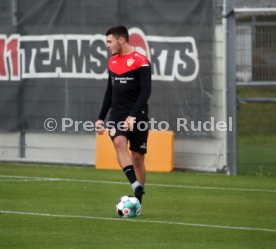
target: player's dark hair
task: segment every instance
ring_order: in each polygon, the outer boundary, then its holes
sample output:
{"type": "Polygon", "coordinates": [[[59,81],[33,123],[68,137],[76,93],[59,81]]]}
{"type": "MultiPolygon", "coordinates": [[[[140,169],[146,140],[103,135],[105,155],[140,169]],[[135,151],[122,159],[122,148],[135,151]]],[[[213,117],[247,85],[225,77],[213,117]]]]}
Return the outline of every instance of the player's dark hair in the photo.
{"type": "Polygon", "coordinates": [[[107,30],[106,35],[106,36],[111,35],[115,36],[118,40],[119,37],[121,37],[125,38],[126,42],[129,42],[129,34],[127,28],[124,26],[114,26],[107,30]]]}

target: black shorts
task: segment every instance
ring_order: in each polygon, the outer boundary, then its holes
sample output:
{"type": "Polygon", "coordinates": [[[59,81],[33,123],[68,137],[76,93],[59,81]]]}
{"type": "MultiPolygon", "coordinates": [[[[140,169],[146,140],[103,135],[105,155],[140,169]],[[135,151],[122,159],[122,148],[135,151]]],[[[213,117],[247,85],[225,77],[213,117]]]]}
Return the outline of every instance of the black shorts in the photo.
{"type": "Polygon", "coordinates": [[[109,135],[112,140],[112,141],[118,136],[125,136],[128,140],[130,145],[129,149],[132,151],[137,152],[142,154],[146,154],[147,152],[147,141],[149,128],[148,117],[143,117],[141,118],[137,118],[132,131],[127,130],[126,132],[123,128],[123,126],[124,120],[109,121],[111,125],[109,127],[109,135]]]}

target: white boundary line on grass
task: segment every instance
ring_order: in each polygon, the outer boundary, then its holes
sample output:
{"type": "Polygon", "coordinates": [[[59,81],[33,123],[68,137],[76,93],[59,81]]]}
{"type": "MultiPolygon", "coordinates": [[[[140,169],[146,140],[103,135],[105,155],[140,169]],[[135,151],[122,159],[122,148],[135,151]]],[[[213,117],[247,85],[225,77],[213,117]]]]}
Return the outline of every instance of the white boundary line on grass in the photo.
{"type": "Polygon", "coordinates": [[[192,223],[180,222],[168,221],[148,220],[144,220],[140,218],[134,219],[113,218],[105,217],[86,216],[78,215],[72,215],[56,214],[42,213],[26,212],[18,211],[0,210],[0,214],[22,215],[37,216],[56,218],[65,218],[78,219],[95,220],[112,221],[116,221],[135,222],[140,223],[157,224],[187,226],[193,227],[212,228],[231,230],[257,231],[260,232],[271,232],[276,233],[276,229],[248,227],[232,226],[215,225],[207,224],[200,224],[192,223]]]}
{"type": "MultiPolygon", "coordinates": [[[[59,178],[37,177],[26,176],[10,175],[0,175],[0,180],[1,181],[6,181],[8,180],[2,180],[1,178],[6,178],[10,179],[7,181],[19,181],[19,180],[26,181],[56,181],[75,182],[92,183],[107,184],[124,185],[128,184],[127,182],[111,181],[89,180],[81,179],[59,178]]],[[[196,189],[210,190],[229,191],[251,192],[261,192],[272,193],[276,193],[276,190],[270,189],[260,189],[240,188],[236,188],[216,187],[202,186],[182,185],[162,184],[148,183],[147,186],[160,187],[175,188],[196,189]]]]}

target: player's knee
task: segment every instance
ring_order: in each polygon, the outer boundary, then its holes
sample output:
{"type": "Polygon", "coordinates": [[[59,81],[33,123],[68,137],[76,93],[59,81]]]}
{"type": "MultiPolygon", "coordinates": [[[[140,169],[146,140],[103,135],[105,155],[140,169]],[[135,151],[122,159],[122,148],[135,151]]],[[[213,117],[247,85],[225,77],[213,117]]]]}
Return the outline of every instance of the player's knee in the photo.
{"type": "Polygon", "coordinates": [[[116,151],[119,151],[127,149],[125,140],[124,139],[120,137],[116,137],[113,141],[114,146],[116,151]]]}

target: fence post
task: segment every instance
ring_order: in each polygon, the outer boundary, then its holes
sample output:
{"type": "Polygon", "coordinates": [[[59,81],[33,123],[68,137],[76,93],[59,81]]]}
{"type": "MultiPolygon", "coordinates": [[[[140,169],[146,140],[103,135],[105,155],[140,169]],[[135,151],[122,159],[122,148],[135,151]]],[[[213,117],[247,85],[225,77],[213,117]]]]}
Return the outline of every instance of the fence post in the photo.
{"type": "Polygon", "coordinates": [[[223,16],[226,20],[226,47],[225,45],[226,51],[226,66],[227,72],[226,70],[227,90],[227,121],[231,116],[232,120],[232,131],[227,130],[227,148],[228,154],[227,159],[228,171],[232,176],[237,174],[236,166],[237,168],[236,161],[237,152],[236,154],[237,147],[236,136],[237,134],[236,125],[236,79],[235,78],[236,74],[235,45],[235,34],[236,30],[235,28],[234,1],[232,0],[224,0],[224,14],[223,16]]]}
{"type": "MultiPolygon", "coordinates": [[[[21,158],[25,158],[25,133],[26,125],[24,119],[23,121],[24,109],[24,96],[23,98],[24,90],[24,81],[20,81],[17,94],[17,128],[19,133],[18,150],[18,157],[21,158]]],[[[12,0],[10,1],[10,5],[11,13],[10,11],[11,19],[10,17],[11,23],[11,25],[15,28],[16,32],[17,33],[21,33],[20,30],[18,23],[18,5],[17,0],[12,0]]]]}

